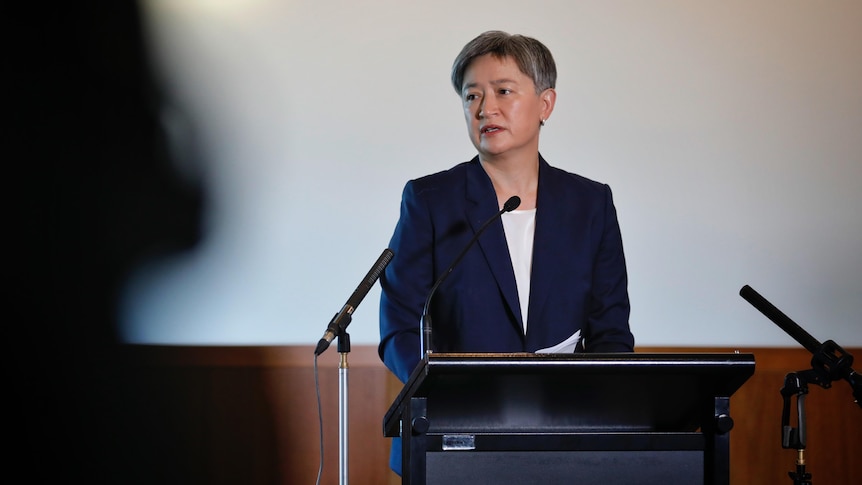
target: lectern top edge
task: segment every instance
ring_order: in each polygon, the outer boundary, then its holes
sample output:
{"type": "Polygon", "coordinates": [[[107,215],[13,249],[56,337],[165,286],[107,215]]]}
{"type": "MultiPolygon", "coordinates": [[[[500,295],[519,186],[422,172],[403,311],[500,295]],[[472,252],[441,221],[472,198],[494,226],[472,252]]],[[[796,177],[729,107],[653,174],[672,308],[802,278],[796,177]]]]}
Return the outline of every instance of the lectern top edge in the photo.
{"type": "Polygon", "coordinates": [[[613,388],[615,382],[647,381],[651,378],[663,379],[669,383],[683,376],[688,385],[695,379],[702,383],[700,392],[729,397],[754,373],[754,354],[733,352],[683,353],[636,353],[578,354],[485,353],[429,353],[423,358],[385,415],[383,423],[384,435],[391,436],[396,432],[403,406],[412,398],[425,395],[431,389],[450,379],[500,379],[507,375],[534,375],[555,385],[562,380],[577,386],[580,379],[600,380],[613,388]]]}
{"type": "Polygon", "coordinates": [[[536,363],[541,364],[560,362],[570,365],[662,365],[719,365],[723,363],[738,365],[748,362],[753,364],[754,356],[750,353],[728,352],[679,353],[673,352],[633,353],[587,353],[565,354],[509,353],[428,353],[419,365],[441,366],[451,363],[474,362],[478,364],[484,363],[491,365],[507,362],[518,362],[524,364],[536,363]]]}

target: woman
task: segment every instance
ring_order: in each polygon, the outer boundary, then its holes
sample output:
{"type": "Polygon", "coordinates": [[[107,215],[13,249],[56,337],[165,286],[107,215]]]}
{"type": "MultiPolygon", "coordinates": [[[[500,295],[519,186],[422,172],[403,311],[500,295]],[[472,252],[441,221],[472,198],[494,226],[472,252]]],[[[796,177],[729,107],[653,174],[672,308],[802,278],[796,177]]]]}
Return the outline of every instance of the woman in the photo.
{"type": "Polygon", "coordinates": [[[630,331],[626,268],[619,226],[609,187],[548,165],[539,152],[539,135],[554,110],[556,70],[552,55],[544,45],[532,38],[495,31],[482,33],[464,47],[452,67],[452,84],[462,101],[468,134],[479,155],[446,171],[409,181],[404,188],[400,217],[390,244],[396,254],[381,278],[381,338],[379,353],[386,366],[404,383],[421,358],[420,321],[425,302],[436,280],[444,273],[486,220],[493,218],[511,196],[521,197],[520,207],[491,223],[433,296],[430,307],[433,325],[430,347],[436,352],[536,352],[572,338],[586,352],[633,352],[634,340],[630,331]]]}

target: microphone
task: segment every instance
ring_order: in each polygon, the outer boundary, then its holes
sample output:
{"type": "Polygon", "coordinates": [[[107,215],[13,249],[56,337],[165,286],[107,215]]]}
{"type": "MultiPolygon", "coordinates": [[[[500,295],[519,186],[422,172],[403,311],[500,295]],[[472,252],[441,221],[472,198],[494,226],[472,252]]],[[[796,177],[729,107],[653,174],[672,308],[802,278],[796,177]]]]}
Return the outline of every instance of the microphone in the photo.
{"type": "Polygon", "coordinates": [[[383,272],[394,256],[394,252],[388,248],[383,251],[374,265],[352,294],[340,311],[335,315],[329,324],[323,336],[318,343],[314,353],[318,356],[325,351],[336,336],[349,325],[353,313],[383,272]]]}
{"type": "Polygon", "coordinates": [[[740,289],[740,295],[762,313],[798,342],[806,349],[813,353],[817,352],[821,345],[816,339],[763,297],[756,291],[747,284],[740,289]]]}
{"type": "Polygon", "coordinates": [[[429,312],[431,300],[436,290],[454,269],[467,252],[491,223],[497,219],[504,213],[513,211],[520,205],[521,199],[517,196],[512,196],[504,203],[503,208],[490,218],[483,223],[460,253],[440,276],[435,283],[427,296],[421,318],[422,328],[420,339],[422,343],[420,359],[432,351],[431,346],[432,320],[429,312]]]}
{"type": "Polygon", "coordinates": [[[747,284],[740,289],[739,294],[767,317],[798,342],[813,355],[811,363],[816,377],[816,383],[822,387],[829,388],[832,381],[841,378],[845,379],[851,386],[856,403],[862,408],[862,376],[852,369],[853,357],[831,339],[821,343],[747,284]]]}

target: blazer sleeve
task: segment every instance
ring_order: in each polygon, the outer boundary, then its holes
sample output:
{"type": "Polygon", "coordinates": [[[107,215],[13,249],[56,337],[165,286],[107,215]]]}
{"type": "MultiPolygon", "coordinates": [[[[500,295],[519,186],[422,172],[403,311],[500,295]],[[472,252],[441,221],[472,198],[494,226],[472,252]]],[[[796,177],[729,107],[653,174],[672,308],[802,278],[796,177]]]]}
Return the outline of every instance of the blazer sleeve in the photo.
{"type": "Polygon", "coordinates": [[[420,322],[424,301],[433,284],[433,229],[428,204],[417,192],[415,182],[411,181],[406,184],[402,194],[400,216],[389,245],[394,252],[394,257],[381,276],[380,325],[380,341],[378,352],[385,365],[403,382],[407,381],[410,375],[421,359],[420,322]]]}
{"type": "Polygon", "coordinates": [[[584,339],[586,352],[632,352],[634,347],[634,339],[629,326],[630,304],[627,288],[627,273],[620,228],[610,186],[604,185],[603,229],[594,268],[590,295],[587,329],[584,339]]]}

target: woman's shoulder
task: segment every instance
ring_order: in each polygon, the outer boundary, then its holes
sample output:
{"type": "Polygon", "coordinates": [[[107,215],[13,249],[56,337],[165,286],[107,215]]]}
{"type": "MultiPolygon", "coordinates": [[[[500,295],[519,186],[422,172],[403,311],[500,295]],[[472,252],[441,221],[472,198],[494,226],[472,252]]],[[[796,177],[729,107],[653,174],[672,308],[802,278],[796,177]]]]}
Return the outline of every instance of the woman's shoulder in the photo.
{"type": "Polygon", "coordinates": [[[411,180],[407,183],[415,192],[424,192],[429,190],[440,191],[454,190],[465,183],[468,171],[473,170],[477,168],[481,169],[478,163],[478,160],[474,158],[473,160],[462,162],[448,169],[434,173],[428,174],[411,180]]]}
{"type": "Polygon", "coordinates": [[[543,160],[548,180],[555,184],[560,184],[570,188],[595,192],[603,193],[609,190],[609,186],[606,183],[594,180],[585,176],[557,167],[552,166],[543,160]]]}

